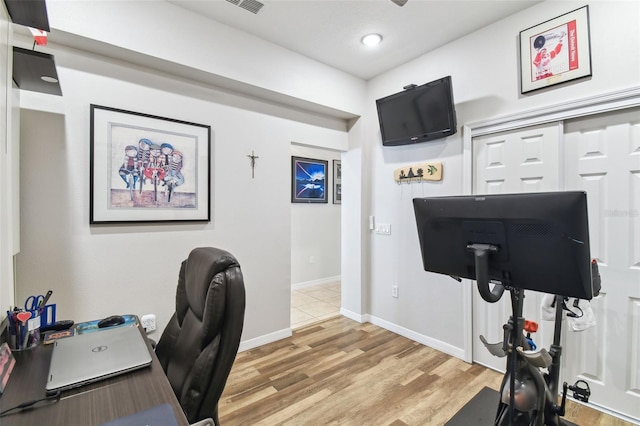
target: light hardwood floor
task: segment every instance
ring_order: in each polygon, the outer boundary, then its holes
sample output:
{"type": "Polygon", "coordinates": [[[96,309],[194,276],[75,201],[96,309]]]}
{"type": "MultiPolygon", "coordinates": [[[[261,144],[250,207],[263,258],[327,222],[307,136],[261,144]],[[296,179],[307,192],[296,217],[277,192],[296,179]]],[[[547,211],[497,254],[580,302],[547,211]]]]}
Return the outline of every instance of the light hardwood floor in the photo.
{"type": "MultiPolygon", "coordinates": [[[[368,323],[363,324],[338,316],[294,331],[291,337],[238,354],[219,404],[219,417],[223,426],[244,425],[394,425],[443,425],[479,391],[485,386],[495,389],[499,388],[502,375],[479,365],[472,365],[368,323]]],[[[571,401],[567,410],[566,419],[583,426],[622,426],[631,424],[571,401]]]]}

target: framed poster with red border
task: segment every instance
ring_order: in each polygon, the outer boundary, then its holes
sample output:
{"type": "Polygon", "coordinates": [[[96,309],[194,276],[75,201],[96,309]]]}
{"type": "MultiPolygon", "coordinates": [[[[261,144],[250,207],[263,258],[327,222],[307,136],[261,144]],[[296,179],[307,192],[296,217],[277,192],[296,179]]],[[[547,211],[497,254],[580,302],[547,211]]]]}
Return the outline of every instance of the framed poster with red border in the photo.
{"type": "Polygon", "coordinates": [[[520,32],[520,49],[521,93],[523,94],[592,75],[590,44],[589,15],[588,5],[524,30],[520,32]]]}

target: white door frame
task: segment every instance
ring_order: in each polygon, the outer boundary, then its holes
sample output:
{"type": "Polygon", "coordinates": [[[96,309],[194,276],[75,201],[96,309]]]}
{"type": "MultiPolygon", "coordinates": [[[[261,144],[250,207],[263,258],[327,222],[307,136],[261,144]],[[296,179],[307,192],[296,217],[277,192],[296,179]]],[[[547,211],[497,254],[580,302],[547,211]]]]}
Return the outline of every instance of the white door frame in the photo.
{"type": "MultiPolygon", "coordinates": [[[[640,106],[640,85],[618,91],[592,96],[585,98],[526,111],[491,119],[468,123],[463,126],[463,147],[462,170],[463,194],[471,194],[473,186],[473,148],[472,143],[473,137],[542,124],[595,114],[640,106]]],[[[465,284],[463,288],[463,310],[464,338],[463,342],[464,360],[470,364],[473,360],[473,325],[472,298],[475,287],[470,280],[464,280],[465,284]]]]}

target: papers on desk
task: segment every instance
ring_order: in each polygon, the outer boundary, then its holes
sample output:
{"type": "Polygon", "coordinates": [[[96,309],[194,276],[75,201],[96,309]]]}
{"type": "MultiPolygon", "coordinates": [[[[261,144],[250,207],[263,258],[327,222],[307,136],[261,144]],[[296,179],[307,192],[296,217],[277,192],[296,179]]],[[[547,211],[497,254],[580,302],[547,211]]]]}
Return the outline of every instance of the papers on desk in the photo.
{"type": "Polygon", "coordinates": [[[168,404],[162,404],[143,411],[102,424],[101,426],[178,426],[172,407],[168,404]]]}

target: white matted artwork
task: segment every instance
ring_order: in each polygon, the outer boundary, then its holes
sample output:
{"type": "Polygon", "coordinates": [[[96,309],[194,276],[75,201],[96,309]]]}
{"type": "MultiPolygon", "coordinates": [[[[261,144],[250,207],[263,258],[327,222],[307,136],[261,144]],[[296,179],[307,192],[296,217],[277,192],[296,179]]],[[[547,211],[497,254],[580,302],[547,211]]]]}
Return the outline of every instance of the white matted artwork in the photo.
{"type": "Polygon", "coordinates": [[[210,138],[211,126],[96,105],[91,105],[90,188],[90,224],[153,222],[210,221],[210,138]]]}

